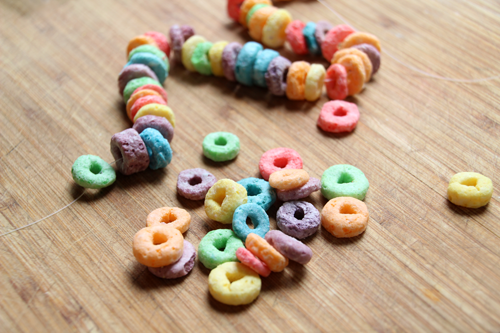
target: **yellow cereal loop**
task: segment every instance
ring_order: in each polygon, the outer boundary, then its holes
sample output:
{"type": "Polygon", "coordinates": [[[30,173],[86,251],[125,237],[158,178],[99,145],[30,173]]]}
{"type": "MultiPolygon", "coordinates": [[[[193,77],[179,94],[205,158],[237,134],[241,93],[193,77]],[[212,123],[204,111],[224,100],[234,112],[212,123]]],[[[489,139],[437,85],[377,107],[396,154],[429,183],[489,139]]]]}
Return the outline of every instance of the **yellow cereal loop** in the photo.
{"type": "Polygon", "coordinates": [[[234,211],[241,205],[247,203],[248,198],[246,188],[232,180],[226,179],[221,179],[212,186],[207,193],[205,199],[205,211],[208,217],[213,220],[226,224],[231,224],[232,222],[234,211]]]}
{"type": "Polygon", "coordinates": [[[171,108],[165,105],[153,103],[152,104],[148,104],[143,106],[137,113],[134,118],[133,122],[137,121],[140,117],[148,115],[153,115],[166,118],[171,124],[173,128],[174,126],[175,128],[175,116],[171,108]]]}
{"type": "Polygon", "coordinates": [[[263,29],[268,19],[274,12],[278,10],[277,8],[272,6],[267,6],[269,7],[264,7],[258,10],[253,14],[248,23],[249,35],[255,40],[259,42],[262,40],[263,29]]]}
{"type": "Polygon", "coordinates": [[[336,64],[343,56],[350,55],[355,55],[359,57],[362,61],[365,68],[365,82],[369,81],[372,75],[373,67],[371,61],[367,55],[367,54],[357,49],[353,48],[346,48],[348,49],[344,49],[337,51],[331,61],[331,64],[336,64]]]}
{"type": "Polygon", "coordinates": [[[344,41],[339,44],[338,49],[342,49],[349,48],[355,45],[365,44],[369,44],[375,47],[380,53],[381,51],[381,47],[380,42],[377,37],[371,34],[362,32],[356,32],[347,36],[344,40],[344,41]]]}
{"type": "Polygon", "coordinates": [[[489,203],[493,193],[493,185],[491,179],[478,173],[470,172],[462,172],[454,175],[450,180],[448,188],[448,198],[453,204],[469,208],[478,208],[484,206],[489,203]]]}
{"type": "Polygon", "coordinates": [[[343,57],[337,62],[346,68],[347,75],[348,95],[352,96],[358,93],[363,89],[364,83],[366,79],[365,69],[361,58],[355,55],[350,54],[343,57]]]}
{"type": "Polygon", "coordinates": [[[222,54],[225,47],[225,46],[229,43],[225,41],[221,41],[213,44],[209,51],[208,57],[209,57],[212,70],[212,73],[216,76],[224,76],[224,74],[222,66],[222,54]]]}
{"type": "Polygon", "coordinates": [[[284,43],[286,39],[285,29],[292,20],[290,13],[286,10],[283,9],[279,9],[269,16],[265,25],[264,26],[262,34],[262,42],[266,45],[270,47],[276,48],[281,47],[284,43]]]}
{"type": "Polygon", "coordinates": [[[311,102],[319,99],[323,91],[324,82],[326,74],[325,66],[318,64],[312,64],[310,68],[306,78],[305,89],[305,96],[306,100],[311,101],[311,102]]]}
{"type": "Polygon", "coordinates": [[[252,303],[258,296],[261,289],[261,280],[258,274],[248,267],[240,263],[234,262],[227,262],[218,266],[210,272],[208,279],[209,289],[210,294],[218,301],[224,304],[231,305],[242,305],[252,303]]]}
{"type": "Polygon", "coordinates": [[[137,36],[130,40],[128,45],[127,48],[127,57],[128,57],[131,51],[136,48],[142,45],[152,45],[156,47],[158,47],[154,39],[148,36],[144,36],[140,35],[142,36],[137,36]]]}
{"type": "Polygon", "coordinates": [[[196,70],[191,61],[192,56],[196,48],[196,47],[199,43],[206,42],[206,40],[204,37],[197,35],[193,35],[195,36],[192,36],[183,44],[182,49],[182,62],[185,68],[189,70],[189,71],[196,72],[196,70]]]}

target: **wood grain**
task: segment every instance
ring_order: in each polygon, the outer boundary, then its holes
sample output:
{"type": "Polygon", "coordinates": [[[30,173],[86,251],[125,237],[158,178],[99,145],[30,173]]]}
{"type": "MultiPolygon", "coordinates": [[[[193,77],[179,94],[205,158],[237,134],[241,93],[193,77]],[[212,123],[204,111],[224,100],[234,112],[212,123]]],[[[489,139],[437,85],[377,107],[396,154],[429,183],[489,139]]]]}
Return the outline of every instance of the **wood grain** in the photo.
{"type": "MultiPolygon", "coordinates": [[[[341,136],[327,135],[315,126],[325,95],[316,103],[300,103],[270,96],[263,89],[243,87],[219,78],[199,76],[175,65],[165,85],[178,122],[173,143],[174,159],[168,169],[118,177],[115,186],[99,191],[88,191],[70,207],[32,227],[0,238],[0,332],[162,332],[255,331],[393,332],[500,332],[500,195],[497,189],[489,206],[472,211],[451,205],[446,199],[447,180],[456,172],[478,171],[499,184],[499,81],[469,84],[440,81],[412,72],[383,54],[383,68],[361,94],[349,99],[360,107],[361,121],[353,134],[341,136]],[[285,272],[263,279],[262,293],[254,304],[236,308],[219,304],[208,295],[207,270],[198,262],[189,277],[173,281],[158,280],[134,260],[131,249],[132,236],[145,225],[146,214],[162,205],[188,208],[194,219],[186,238],[197,246],[207,231],[221,226],[205,217],[202,202],[192,202],[175,195],[176,177],[185,168],[204,167],[220,178],[238,179],[258,175],[258,162],[262,152],[282,145],[298,150],[310,175],[318,178],[328,166],[341,163],[353,164],[365,172],[371,186],[366,200],[371,216],[368,230],[356,239],[339,240],[322,231],[305,241],[314,251],[313,261],[304,267],[291,263],[285,272]],[[201,142],[206,134],[222,129],[240,136],[242,150],[235,162],[216,164],[202,158],[201,142]]],[[[172,23],[190,23],[209,40],[249,41],[246,30],[231,22],[225,12],[225,0],[80,1],[74,0],[0,0],[0,234],[18,228],[58,210],[83,192],[71,180],[70,167],[81,154],[94,154],[112,162],[108,141],[113,134],[131,126],[117,91],[116,76],[125,62],[127,40],[148,30],[167,32],[172,23]]],[[[478,78],[500,74],[498,58],[500,7],[498,1],[369,0],[327,0],[328,4],[359,29],[379,35],[385,51],[422,70],[456,78],[478,78]]],[[[315,0],[279,3],[301,21],[327,19],[336,24],[342,23],[315,0]]],[[[327,202],[317,192],[309,200],[319,209],[327,202]]],[[[280,53],[294,60],[302,59],[283,48],[280,53]]],[[[276,206],[269,211],[275,229],[276,206]]],[[[307,61],[326,63],[308,56],[307,61]]]]}

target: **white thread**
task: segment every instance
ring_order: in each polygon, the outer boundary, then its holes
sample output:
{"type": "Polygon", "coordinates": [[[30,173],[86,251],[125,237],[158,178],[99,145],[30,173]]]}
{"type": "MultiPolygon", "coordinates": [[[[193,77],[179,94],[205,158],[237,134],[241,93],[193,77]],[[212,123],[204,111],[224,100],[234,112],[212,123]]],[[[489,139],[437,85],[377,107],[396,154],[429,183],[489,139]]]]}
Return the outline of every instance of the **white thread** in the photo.
{"type": "MultiPolygon", "coordinates": [[[[404,62],[385,50],[384,49],[384,53],[389,57],[403,66],[411,70],[426,76],[441,80],[460,83],[474,83],[493,80],[500,79],[500,75],[492,76],[483,78],[475,79],[458,79],[441,76],[434,74],[426,72],[404,62]]],[[[352,28],[357,31],[357,29],[352,25],[337,12],[332,8],[323,0],[316,0],[321,4],[328,9],[344,23],[352,28]]]]}

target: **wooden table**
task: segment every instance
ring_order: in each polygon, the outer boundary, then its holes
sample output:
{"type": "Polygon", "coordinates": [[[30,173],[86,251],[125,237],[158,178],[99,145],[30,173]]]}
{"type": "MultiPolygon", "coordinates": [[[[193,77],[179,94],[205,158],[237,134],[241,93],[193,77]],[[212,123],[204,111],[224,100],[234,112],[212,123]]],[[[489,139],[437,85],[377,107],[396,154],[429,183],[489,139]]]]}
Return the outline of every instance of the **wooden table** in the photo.
{"type": "MultiPolygon", "coordinates": [[[[118,177],[115,185],[99,191],[88,189],[78,202],[33,226],[0,238],[0,332],[60,332],[287,331],[363,332],[379,331],[500,332],[500,196],[497,188],[488,207],[469,211],[447,202],[446,193],[449,178],[457,172],[476,171],[488,176],[499,188],[499,80],[464,84],[434,79],[409,70],[389,57],[388,53],[410,65],[435,74],[462,79],[473,79],[500,74],[498,52],[500,7],[497,1],[369,0],[325,0],[356,28],[378,35],[384,46],[383,67],[362,93],[348,100],[360,106],[361,120],[352,135],[328,135],[317,128],[316,120],[327,95],[315,103],[295,102],[270,96],[264,89],[240,86],[224,79],[189,73],[180,65],[173,66],[165,87],[178,121],[173,143],[174,159],[167,169],[118,177]],[[168,281],[154,277],[132,256],[131,241],[151,210],[164,206],[182,206],[192,214],[193,222],[185,238],[197,246],[208,231],[222,226],[206,217],[202,203],[186,200],[176,194],[176,177],[181,170],[202,166],[220,178],[240,179],[259,175],[258,162],[262,152],[282,145],[298,150],[310,175],[318,178],[331,164],[352,164],[364,171],[371,185],[365,201],[370,211],[369,229],[359,238],[340,240],[321,230],[305,242],[314,252],[313,260],[304,267],[293,263],[284,271],[263,279],[262,293],[250,306],[232,307],[220,304],[208,294],[207,279],[209,272],[199,261],[189,277],[168,281]],[[216,164],[202,157],[201,141],[209,132],[224,130],[237,134],[242,144],[236,161],[216,164]]],[[[72,180],[70,170],[78,155],[93,154],[112,162],[109,146],[110,136],[131,126],[117,90],[116,77],[126,60],[124,52],[129,39],[151,29],[167,33],[171,24],[190,24],[209,40],[249,41],[247,31],[227,18],[224,0],[184,0],[152,1],[2,0],[0,4],[0,234],[31,223],[62,208],[83,192],[72,180]]],[[[337,25],[342,22],[317,1],[294,1],[278,4],[303,21],[326,19],[337,25]]],[[[309,199],[319,210],[327,201],[317,192],[309,199]]],[[[270,211],[272,229],[276,228],[277,203],[270,211]]],[[[292,59],[302,59],[286,49],[281,53],[292,59]]],[[[304,58],[309,61],[328,64],[317,57],[304,58]]]]}

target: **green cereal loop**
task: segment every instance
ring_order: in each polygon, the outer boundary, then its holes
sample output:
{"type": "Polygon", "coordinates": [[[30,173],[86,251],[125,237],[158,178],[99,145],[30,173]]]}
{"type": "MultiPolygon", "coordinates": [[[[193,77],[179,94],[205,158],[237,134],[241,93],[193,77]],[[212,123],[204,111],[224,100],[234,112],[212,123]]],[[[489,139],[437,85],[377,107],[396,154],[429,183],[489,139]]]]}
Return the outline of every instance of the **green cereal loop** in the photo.
{"type": "Polygon", "coordinates": [[[212,48],[213,44],[209,42],[200,42],[196,47],[191,58],[191,62],[198,73],[205,75],[212,75],[212,70],[210,61],[208,55],[209,50],[212,48]]]}
{"type": "Polygon", "coordinates": [[[114,169],[106,162],[98,156],[90,155],[81,155],[74,163],[72,167],[72,175],[75,182],[82,187],[96,189],[107,187],[114,183],[116,179],[116,174],[114,169]]]}
{"type": "Polygon", "coordinates": [[[225,132],[215,132],[209,134],[204,138],[203,143],[203,151],[205,156],[210,159],[217,162],[221,162],[231,160],[235,158],[238,154],[240,149],[240,143],[239,138],[235,135],[231,133],[225,132]]]}
{"type": "Polygon", "coordinates": [[[130,60],[134,54],[139,53],[150,53],[156,56],[164,61],[167,67],[167,73],[169,70],[170,66],[169,61],[165,53],[156,47],[152,45],[145,44],[137,47],[132,50],[129,55],[128,59],[130,62],[130,60]]]}
{"type": "Polygon", "coordinates": [[[248,13],[246,19],[247,25],[247,27],[249,23],[251,18],[256,11],[264,7],[270,6],[267,4],[257,4],[252,7],[248,13]]]}
{"type": "Polygon", "coordinates": [[[126,105],[128,101],[132,94],[136,89],[140,87],[149,84],[153,84],[162,87],[162,85],[157,81],[151,78],[147,77],[140,77],[142,78],[137,78],[132,80],[128,82],[125,88],[123,94],[124,102],[126,105]]]}
{"type": "Polygon", "coordinates": [[[338,197],[352,197],[360,200],[364,200],[369,187],[369,183],[363,172],[354,166],[348,165],[334,165],[327,169],[323,174],[321,180],[321,192],[323,196],[329,200],[338,197]]]}
{"type": "Polygon", "coordinates": [[[217,266],[226,262],[238,262],[236,255],[237,248],[245,247],[243,243],[231,229],[219,229],[208,232],[201,241],[198,247],[198,255],[200,260],[207,269],[215,269],[217,266]]]}

